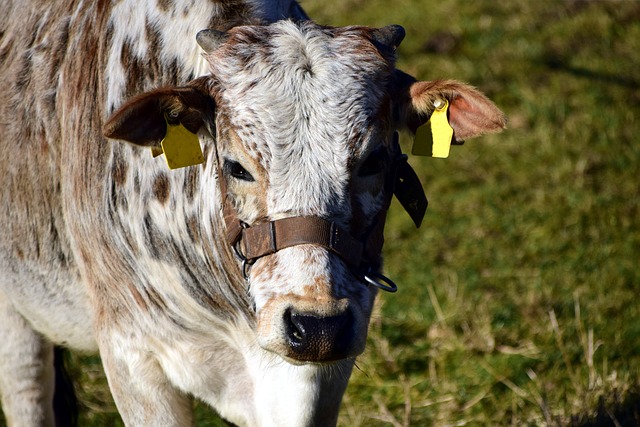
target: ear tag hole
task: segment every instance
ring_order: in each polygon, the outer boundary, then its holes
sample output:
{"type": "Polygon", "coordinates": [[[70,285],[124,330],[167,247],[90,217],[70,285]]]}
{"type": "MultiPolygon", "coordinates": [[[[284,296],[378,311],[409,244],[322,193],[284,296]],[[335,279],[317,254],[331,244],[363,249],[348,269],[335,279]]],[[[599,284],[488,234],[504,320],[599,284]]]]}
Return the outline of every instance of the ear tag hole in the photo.
{"type": "Polygon", "coordinates": [[[204,159],[198,136],[187,129],[180,123],[174,124],[170,123],[169,118],[165,113],[165,119],[167,127],[167,131],[165,136],[161,143],[161,147],[152,147],[152,153],[155,157],[160,154],[164,153],[168,165],[170,169],[175,169],[203,163],[204,159]]]}
{"type": "Polygon", "coordinates": [[[447,113],[449,105],[448,101],[439,99],[433,102],[435,108],[428,122],[418,128],[416,132],[412,149],[412,154],[417,155],[441,158],[447,158],[449,155],[453,134],[453,130],[448,122],[447,113]]]}

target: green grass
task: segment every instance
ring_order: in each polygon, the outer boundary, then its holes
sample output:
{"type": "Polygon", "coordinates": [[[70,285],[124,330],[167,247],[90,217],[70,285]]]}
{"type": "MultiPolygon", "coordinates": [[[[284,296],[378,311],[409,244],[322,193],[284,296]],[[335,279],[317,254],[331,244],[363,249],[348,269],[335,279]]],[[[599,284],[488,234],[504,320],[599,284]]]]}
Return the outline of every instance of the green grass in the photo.
{"type": "MultiPolygon", "coordinates": [[[[509,129],[502,134],[483,137],[454,148],[448,160],[411,157],[431,202],[423,226],[417,233],[399,205],[393,204],[386,230],[386,273],[400,285],[398,293],[381,295],[371,325],[368,348],[358,362],[344,400],[340,426],[635,425],[640,423],[640,269],[640,139],[640,1],[520,1],[348,0],[336,1],[304,0],[303,5],[318,22],[333,25],[359,24],[377,26],[398,23],[405,27],[408,35],[399,50],[399,67],[422,79],[453,78],[478,86],[509,115],[509,129]]],[[[83,370],[76,363],[73,374],[82,380],[83,425],[120,425],[96,359],[82,358],[83,370]]],[[[198,425],[223,425],[209,411],[198,404],[198,425]]],[[[402,145],[408,152],[411,141],[405,135],[402,145]]]]}

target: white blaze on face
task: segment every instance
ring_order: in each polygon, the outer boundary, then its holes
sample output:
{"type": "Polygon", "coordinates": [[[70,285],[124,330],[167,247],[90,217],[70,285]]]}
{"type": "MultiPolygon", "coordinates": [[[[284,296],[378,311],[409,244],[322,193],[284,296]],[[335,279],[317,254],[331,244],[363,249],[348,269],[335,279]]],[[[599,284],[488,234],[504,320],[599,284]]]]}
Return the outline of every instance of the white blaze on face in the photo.
{"type": "MultiPolygon", "coordinates": [[[[386,93],[387,83],[392,67],[358,29],[334,30],[284,21],[267,27],[242,28],[230,32],[232,38],[209,58],[219,88],[218,109],[218,145],[223,162],[240,164],[254,180],[226,178],[241,221],[252,223],[257,220],[271,220],[294,216],[317,216],[331,220],[356,235],[362,235],[371,224],[384,199],[382,171],[371,176],[359,176],[358,169],[368,155],[377,149],[387,149],[390,137],[390,109],[386,93]]],[[[259,333],[266,342],[279,341],[283,332],[282,312],[289,309],[328,317],[350,309],[359,340],[363,343],[373,294],[355,277],[338,257],[321,248],[303,245],[286,249],[258,261],[251,271],[251,290],[258,314],[259,333]]]]}

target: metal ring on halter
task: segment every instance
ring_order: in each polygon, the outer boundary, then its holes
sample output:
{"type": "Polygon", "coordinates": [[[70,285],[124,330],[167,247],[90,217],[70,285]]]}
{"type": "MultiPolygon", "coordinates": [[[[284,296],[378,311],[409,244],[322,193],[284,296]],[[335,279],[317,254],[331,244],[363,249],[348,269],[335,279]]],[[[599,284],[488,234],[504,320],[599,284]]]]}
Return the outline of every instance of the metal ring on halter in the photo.
{"type": "Polygon", "coordinates": [[[240,258],[241,262],[241,268],[243,275],[245,279],[248,279],[249,273],[249,268],[255,263],[255,259],[249,259],[245,256],[242,253],[238,247],[240,240],[233,245],[234,253],[240,258]]]}
{"type": "Polygon", "coordinates": [[[249,275],[249,269],[255,262],[255,258],[254,260],[250,260],[246,258],[245,257],[242,261],[242,267],[241,265],[243,275],[245,279],[248,279],[249,275]]]}
{"type": "Polygon", "coordinates": [[[384,291],[388,292],[393,293],[397,291],[397,286],[392,280],[385,276],[379,273],[372,270],[373,269],[368,269],[364,276],[364,280],[371,285],[376,287],[384,291]]]}
{"type": "MultiPolygon", "coordinates": [[[[240,237],[232,246],[235,253],[241,261],[241,268],[244,278],[248,279],[249,272],[249,268],[255,263],[255,259],[250,260],[243,254],[239,248],[239,247],[241,241],[240,237]]],[[[248,228],[248,224],[241,222],[242,228],[248,228]]]]}
{"type": "Polygon", "coordinates": [[[244,255],[240,250],[238,246],[239,246],[241,240],[239,239],[238,239],[235,244],[232,245],[232,247],[237,257],[240,258],[241,261],[246,261],[247,259],[244,255]]]}

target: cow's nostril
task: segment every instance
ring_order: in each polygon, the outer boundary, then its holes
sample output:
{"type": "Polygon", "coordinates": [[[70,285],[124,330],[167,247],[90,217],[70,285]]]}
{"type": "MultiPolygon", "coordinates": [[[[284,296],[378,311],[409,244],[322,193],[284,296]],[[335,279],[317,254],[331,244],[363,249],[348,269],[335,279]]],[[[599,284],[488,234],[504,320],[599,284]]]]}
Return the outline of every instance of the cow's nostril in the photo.
{"type": "Polygon", "coordinates": [[[289,343],[292,347],[299,347],[303,345],[306,340],[306,331],[304,319],[305,316],[298,314],[293,314],[289,308],[285,313],[284,317],[286,328],[286,332],[289,343]]]}
{"type": "Polygon", "coordinates": [[[298,313],[290,309],[285,311],[284,316],[286,335],[290,356],[300,361],[325,361],[336,360],[348,357],[353,343],[353,317],[350,311],[334,316],[322,317],[314,314],[298,313]]]}

